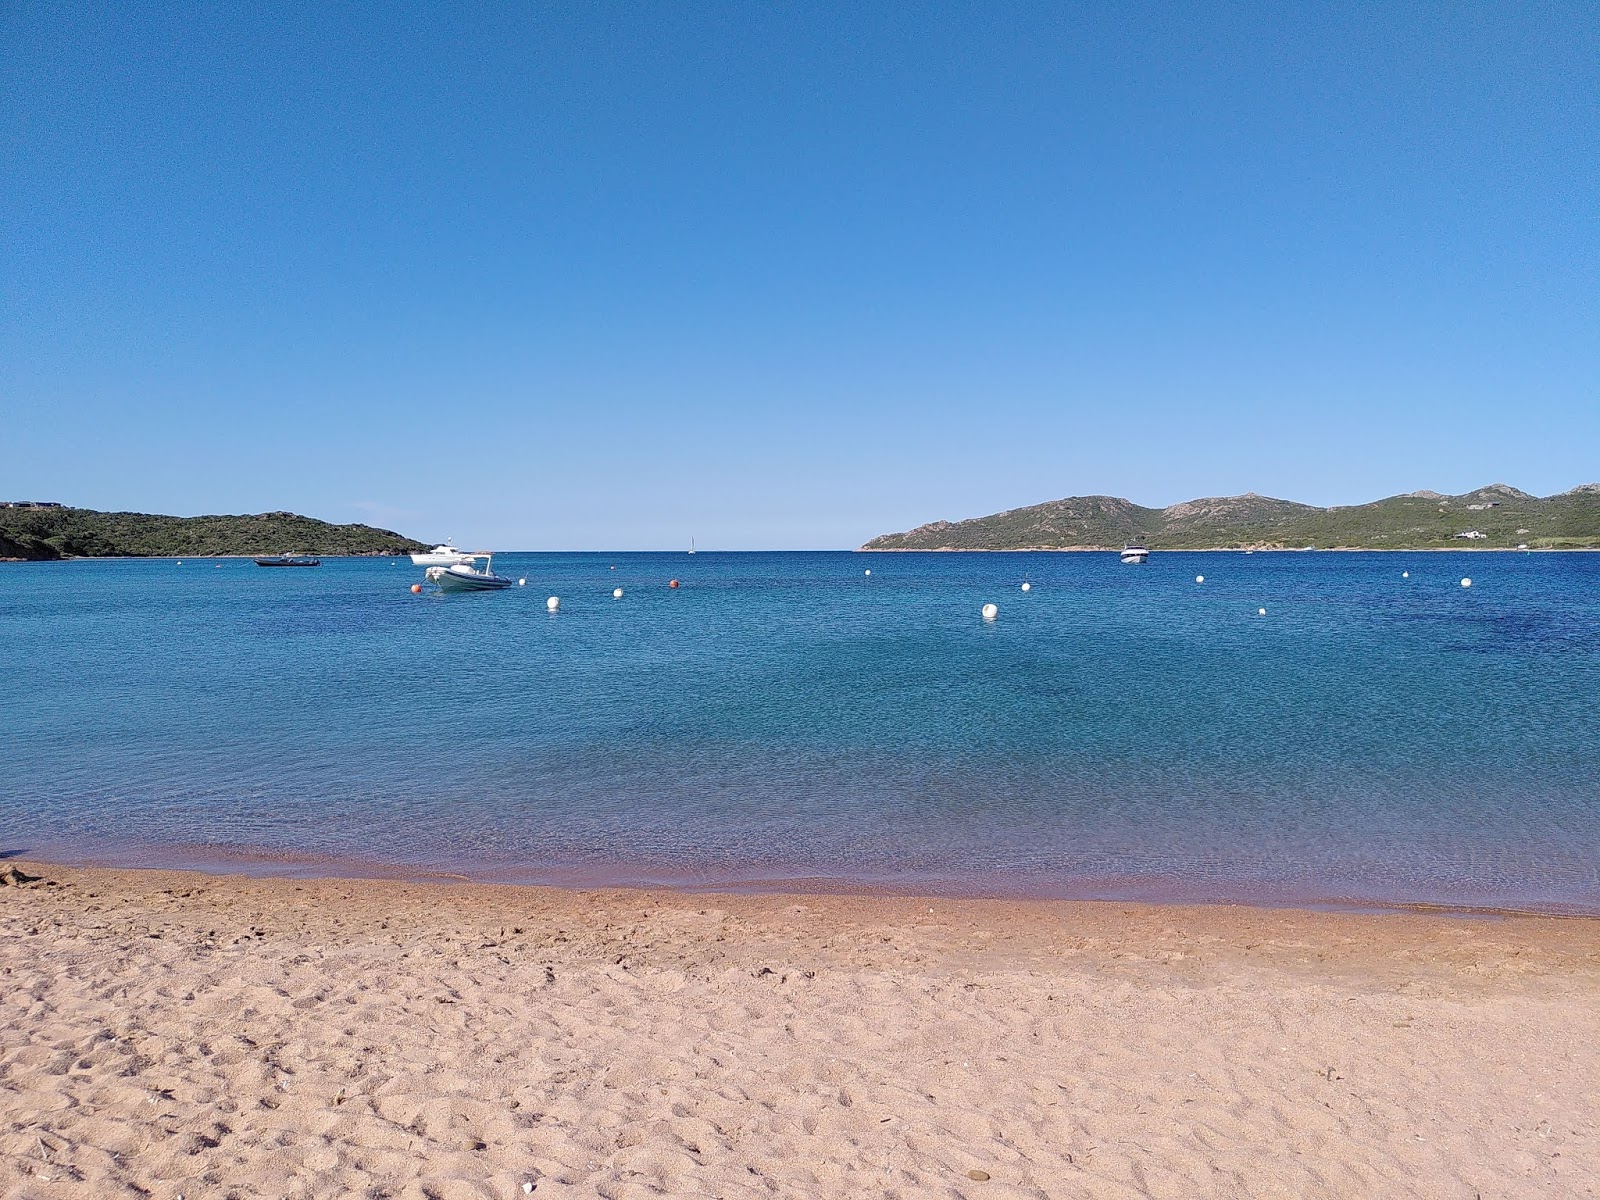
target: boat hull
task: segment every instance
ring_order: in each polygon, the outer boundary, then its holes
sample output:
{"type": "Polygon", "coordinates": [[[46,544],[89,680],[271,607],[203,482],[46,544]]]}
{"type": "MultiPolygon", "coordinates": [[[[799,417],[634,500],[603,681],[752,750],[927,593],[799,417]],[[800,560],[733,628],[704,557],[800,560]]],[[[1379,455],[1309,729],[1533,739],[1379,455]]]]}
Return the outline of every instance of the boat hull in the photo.
{"type": "Polygon", "coordinates": [[[435,567],[428,570],[427,577],[444,591],[481,591],[502,590],[512,585],[512,579],[495,575],[486,575],[475,573],[457,572],[448,568],[435,567]]]}
{"type": "Polygon", "coordinates": [[[254,560],[256,565],[262,567],[317,567],[321,565],[320,559],[293,560],[265,559],[259,558],[254,560]]]}

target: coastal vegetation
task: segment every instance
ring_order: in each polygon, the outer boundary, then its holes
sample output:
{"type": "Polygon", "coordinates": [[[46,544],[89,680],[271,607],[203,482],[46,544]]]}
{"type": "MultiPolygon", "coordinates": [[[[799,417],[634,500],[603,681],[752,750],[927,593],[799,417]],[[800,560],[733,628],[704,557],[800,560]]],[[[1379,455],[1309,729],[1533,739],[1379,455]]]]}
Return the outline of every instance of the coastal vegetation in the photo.
{"type": "Polygon", "coordinates": [[[0,559],[46,561],[80,557],[194,557],[271,554],[292,551],[321,555],[396,555],[427,548],[424,544],[391,531],[360,524],[334,524],[284,511],[247,515],[216,515],[181,517],[127,512],[106,512],[62,506],[24,503],[0,507],[0,559]]]}
{"type": "Polygon", "coordinates": [[[1457,497],[1424,490],[1360,505],[1323,508],[1254,494],[1198,499],[1156,510],[1109,496],[1073,497],[956,522],[938,521],[901,533],[881,535],[862,546],[863,550],[945,550],[1114,549],[1139,541],[1153,549],[1369,549],[1600,548],[1600,484],[1586,484],[1543,499],[1504,484],[1494,484],[1457,497]]]}

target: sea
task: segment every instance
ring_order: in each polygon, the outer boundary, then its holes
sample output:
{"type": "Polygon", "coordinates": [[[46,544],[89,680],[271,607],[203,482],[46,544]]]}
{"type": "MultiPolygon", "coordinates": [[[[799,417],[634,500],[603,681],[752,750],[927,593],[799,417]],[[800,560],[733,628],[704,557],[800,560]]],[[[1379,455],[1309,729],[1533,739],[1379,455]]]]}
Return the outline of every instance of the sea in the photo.
{"type": "Polygon", "coordinates": [[[6,694],[0,751],[0,854],[58,861],[304,875],[369,875],[579,885],[1241,903],[1371,909],[1417,906],[1600,914],[1600,553],[1159,552],[1135,566],[1110,553],[725,553],[497,554],[494,567],[520,583],[501,593],[439,595],[407,559],[326,559],[319,569],[263,569],[239,558],[0,564],[0,672],[6,694]]]}

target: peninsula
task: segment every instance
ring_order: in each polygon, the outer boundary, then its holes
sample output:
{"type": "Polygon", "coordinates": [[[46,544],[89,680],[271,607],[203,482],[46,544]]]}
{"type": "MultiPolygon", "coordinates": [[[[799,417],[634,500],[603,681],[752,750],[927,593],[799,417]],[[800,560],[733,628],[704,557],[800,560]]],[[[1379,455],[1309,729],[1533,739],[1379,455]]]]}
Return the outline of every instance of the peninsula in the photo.
{"type": "Polygon", "coordinates": [[[428,548],[423,544],[391,531],[360,524],[334,524],[284,511],[247,515],[215,515],[184,517],[125,512],[103,512],[45,502],[0,502],[0,560],[47,561],[85,557],[203,557],[281,553],[287,550],[320,555],[397,555],[428,548]]]}
{"type": "Polygon", "coordinates": [[[1423,490],[1359,505],[1325,508],[1257,495],[1198,499],[1158,509],[1110,496],[1072,497],[956,522],[938,521],[905,532],[881,535],[861,546],[862,550],[1102,550],[1139,542],[1153,549],[1555,549],[1600,549],[1600,484],[1590,483],[1542,499],[1504,484],[1493,484],[1457,497],[1423,490]]]}

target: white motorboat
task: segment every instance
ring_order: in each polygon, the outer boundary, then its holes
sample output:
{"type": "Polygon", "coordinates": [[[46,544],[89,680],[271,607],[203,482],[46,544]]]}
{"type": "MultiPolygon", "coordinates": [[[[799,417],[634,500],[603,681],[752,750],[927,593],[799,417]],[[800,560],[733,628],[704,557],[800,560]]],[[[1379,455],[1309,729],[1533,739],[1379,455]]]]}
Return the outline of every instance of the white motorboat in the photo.
{"type": "Polygon", "coordinates": [[[494,574],[492,568],[492,553],[481,553],[461,554],[464,561],[448,566],[430,566],[425,573],[425,577],[445,591],[471,591],[498,590],[512,586],[513,580],[494,574]],[[481,569],[474,565],[479,561],[483,564],[481,569]]]}
{"type": "Polygon", "coordinates": [[[472,556],[459,550],[449,541],[426,552],[411,553],[410,558],[414,565],[427,567],[442,566],[447,567],[468,562],[472,556]]]}
{"type": "Polygon", "coordinates": [[[1145,563],[1149,556],[1150,551],[1141,544],[1127,544],[1121,552],[1120,557],[1122,563],[1145,563]]]}

